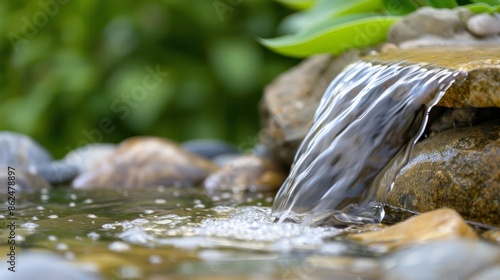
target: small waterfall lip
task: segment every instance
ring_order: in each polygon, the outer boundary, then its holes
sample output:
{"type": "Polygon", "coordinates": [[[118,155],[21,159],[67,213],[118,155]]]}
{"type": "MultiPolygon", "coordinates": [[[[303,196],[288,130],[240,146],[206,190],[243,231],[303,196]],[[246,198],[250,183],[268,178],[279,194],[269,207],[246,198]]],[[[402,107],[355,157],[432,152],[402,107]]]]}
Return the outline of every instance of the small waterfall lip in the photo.
{"type": "Polygon", "coordinates": [[[279,223],[288,220],[303,223],[307,225],[318,224],[331,220],[335,223],[356,223],[379,222],[384,218],[383,204],[384,200],[376,201],[376,197],[385,198],[393,186],[394,179],[399,171],[408,161],[413,146],[424,131],[430,109],[437,104],[448,88],[455,82],[459,83],[466,79],[466,73],[443,68],[438,68],[430,64],[410,64],[403,62],[388,64],[374,62],[358,61],[348,67],[332,81],[326,91],[314,116],[313,126],[298,149],[289,175],[277,194],[272,210],[279,223]]]}

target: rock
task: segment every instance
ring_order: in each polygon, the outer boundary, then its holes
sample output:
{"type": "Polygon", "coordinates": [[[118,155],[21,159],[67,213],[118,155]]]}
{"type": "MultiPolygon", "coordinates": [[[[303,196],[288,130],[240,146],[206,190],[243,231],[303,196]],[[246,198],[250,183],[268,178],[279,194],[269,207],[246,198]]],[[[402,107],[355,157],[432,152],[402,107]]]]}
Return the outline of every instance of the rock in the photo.
{"type": "Polygon", "coordinates": [[[54,162],[52,156],[41,146],[31,138],[25,135],[17,133],[4,131],[5,132],[0,132],[0,164],[13,167],[20,171],[22,170],[44,178],[44,179],[50,183],[55,184],[61,183],[69,180],[76,176],[76,170],[73,168],[61,162],[54,162]]]}
{"type": "Polygon", "coordinates": [[[437,105],[450,108],[461,108],[474,107],[478,108],[495,107],[500,107],[500,47],[496,46],[482,47],[432,47],[416,49],[398,49],[368,56],[362,57],[363,60],[384,63],[391,63],[403,61],[413,64],[429,64],[439,67],[462,71],[468,74],[465,81],[461,83],[454,83],[446,92],[437,105]]]}
{"type": "Polygon", "coordinates": [[[78,148],[71,151],[63,158],[63,162],[68,165],[73,166],[77,169],[80,174],[88,171],[93,168],[94,165],[98,164],[109,156],[116,151],[116,145],[108,143],[93,143],[78,148]]]}
{"type": "Polygon", "coordinates": [[[278,189],[285,179],[286,174],[271,160],[251,155],[242,156],[228,162],[222,169],[206,178],[203,184],[206,190],[210,193],[221,191],[241,192],[244,191],[274,191],[278,189]]]}
{"type": "Polygon", "coordinates": [[[232,145],[226,142],[220,140],[214,139],[197,139],[193,140],[186,141],[182,143],[182,148],[190,152],[206,158],[208,159],[212,159],[220,155],[229,154],[239,154],[238,149],[232,145]]]}
{"type": "MultiPolygon", "coordinates": [[[[0,271],[0,279],[18,280],[33,279],[46,280],[59,279],[92,280],[103,279],[90,264],[85,265],[68,262],[63,258],[56,254],[42,251],[24,251],[18,256],[20,265],[17,267],[15,272],[8,271],[6,266],[0,271]]],[[[8,258],[4,258],[1,263],[5,264],[8,258]]]]}
{"type": "Polygon", "coordinates": [[[358,52],[352,51],[334,59],[331,55],[320,55],[309,58],[290,70],[282,74],[266,87],[264,95],[260,105],[262,129],[260,133],[260,143],[266,146],[273,157],[279,164],[290,165],[301,142],[311,127],[314,114],[324,92],[332,80],[345,66],[358,58],[358,52]]]}
{"type": "Polygon", "coordinates": [[[74,188],[96,188],[100,187],[117,188],[134,188],[153,187],[161,185],[166,186],[191,187],[199,184],[211,173],[216,171],[217,167],[209,161],[184,150],[177,144],[165,139],[150,137],[133,137],[122,142],[118,147],[114,153],[109,156],[106,160],[95,166],[87,172],[77,177],[72,184],[74,188]]]}
{"type": "MultiPolygon", "coordinates": [[[[51,185],[42,177],[32,174],[21,169],[14,170],[15,174],[15,185],[14,185],[16,196],[20,193],[25,194],[30,194],[34,193],[43,189],[50,189],[51,185]]],[[[3,170],[0,173],[0,180],[1,186],[5,186],[5,191],[0,194],[2,196],[7,195],[8,177],[9,177],[7,172],[8,168],[7,166],[0,166],[0,170],[3,170]]]]}
{"type": "Polygon", "coordinates": [[[495,280],[500,279],[500,265],[498,264],[493,266],[486,268],[479,272],[475,273],[470,277],[467,279],[472,280],[495,280]]]}
{"type": "Polygon", "coordinates": [[[478,279],[476,278],[467,278],[483,268],[485,273],[491,265],[500,263],[500,249],[496,246],[483,242],[472,240],[454,239],[456,240],[444,240],[416,246],[395,252],[384,259],[385,279],[392,280],[449,279],[478,279]]]}
{"type": "Polygon", "coordinates": [[[341,279],[345,280],[352,279],[352,280],[357,279],[369,280],[382,279],[383,271],[382,261],[373,258],[363,257],[329,256],[313,255],[306,258],[303,264],[285,274],[283,279],[312,279],[316,280],[327,279],[341,279]]]}
{"type": "Polygon", "coordinates": [[[431,241],[452,239],[459,238],[478,239],[477,235],[470,226],[466,224],[462,217],[455,211],[451,209],[441,209],[419,215],[411,218],[401,223],[388,227],[384,228],[379,231],[367,232],[356,234],[351,234],[347,236],[354,240],[367,245],[372,245],[383,246],[389,249],[414,244],[418,244],[427,243],[431,241]]]}
{"type": "Polygon", "coordinates": [[[498,229],[492,229],[485,232],[481,234],[481,237],[484,239],[497,244],[498,245],[500,245],[500,229],[496,228],[498,229]]]}
{"type": "Polygon", "coordinates": [[[484,37],[496,35],[500,34],[500,14],[496,13],[492,14],[486,13],[481,13],[483,14],[478,14],[471,17],[467,20],[467,27],[468,31],[477,36],[484,37]]]}
{"type": "Polygon", "coordinates": [[[405,41],[418,38],[424,35],[432,35],[445,38],[450,38],[465,27],[458,14],[458,13],[448,9],[439,9],[428,7],[422,7],[405,17],[401,20],[392,25],[387,35],[387,42],[399,44],[405,41]]]}
{"type": "Polygon", "coordinates": [[[466,220],[492,225],[500,225],[500,119],[485,124],[467,128],[459,128],[446,131],[424,140],[415,145],[410,161],[397,175],[393,189],[389,194],[386,201],[387,204],[412,211],[424,212],[445,207],[456,209],[466,220]]]}

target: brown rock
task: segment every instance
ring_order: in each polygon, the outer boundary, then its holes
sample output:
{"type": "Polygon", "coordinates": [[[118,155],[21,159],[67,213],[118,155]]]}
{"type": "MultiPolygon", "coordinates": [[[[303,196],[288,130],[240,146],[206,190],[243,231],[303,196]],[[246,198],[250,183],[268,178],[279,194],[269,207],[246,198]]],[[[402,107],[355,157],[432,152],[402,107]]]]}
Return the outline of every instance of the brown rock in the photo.
{"type": "Polygon", "coordinates": [[[347,235],[349,238],[368,245],[377,245],[384,246],[390,249],[408,245],[426,243],[431,241],[461,238],[478,239],[477,235],[470,226],[466,224],[462,217],[455,211],[451,209],[441,209],[419,215],[411,218],[403,222],[383,229],[378,231],[347,235]]]}
{"type": "Polygon", "coordinates": [[[444,207],[456,209],[465,219],[485,224],[500,225],[500,119],[482,125],[466,128],[459,128],[446,131],[424,140],[416,144],[409,162],[400,172],[397,176],[393,190],[389,194],[386,202],[390,205],[412,211],[423,212],[444,207]]]}
{"type": "Polygon", "coordinates": [[[479,108],[492,107],[500,107],[500,46],[463,46],[461,47],[431,47],[415,49],[396,49],[374,55],[362,57],[363,60],[385,63],[391,63],[403,61],[414,64],[429,64],[445,68],[462,71],[467,73],[467,77],[465,81],[461,83],[455,83],[448,89],[437,105],[452,108],[458,108],[475,107],[479,108]]]}
{"type": "Polygon", "coordinates": [[[497,244],[500,245],[500,229],[496,228],[497,229],[492,229],[485,232],[481,234],[481,237],[489,241],[497,244]]]}
{"type": "Polygon", "coordinates": [[[74,188],[93,188],[100,187],[123,188],[131,188],[152,187],[160,185],[169,186],[195,186],[199,184],[211,173],[217,170],[217,167],[207,160],[183,150],[180,146],[173,142],[164,139],[152,137],[135,137],[124,141],[120,144],[115,152],[106,160],[89,171],[78,176],[73,182],[74,188]]]}
{"type": "Polygon", "coordinates": [[[260,157],[250,155],[246,156],[242,156],[229,161],[221,170],[211,175],[204,181],[204,185],[208,192],[226,191],[239,192],[248,190],[255,191],[275,191],[281,186],[286,176],[277,164],[270,160],[260,157]]]}
{"type": "Polygon", "coordinates": [[[331,55],[318,55],[305,60],[295,67],[279,76],[271,84],[267,86],[261,104],[261,120],[263,129],[260,134],[260,142],[266,146],[279,163],[289,166],[292,162],[299,145],[311,127],[314,114],[324,92],[335,76],[342,71],[345,66],[358,58],[358,52],[352,51],[334,59],[331,55]]]}

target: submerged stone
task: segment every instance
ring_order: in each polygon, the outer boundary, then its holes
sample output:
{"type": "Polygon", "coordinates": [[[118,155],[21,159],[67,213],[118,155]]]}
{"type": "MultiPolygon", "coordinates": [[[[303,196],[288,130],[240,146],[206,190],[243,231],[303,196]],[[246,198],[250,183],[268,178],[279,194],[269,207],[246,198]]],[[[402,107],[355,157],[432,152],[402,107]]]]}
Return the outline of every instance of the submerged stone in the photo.
{"type": "Polygon", "coordinates": [[[414,211],[423,212],[446,207],[455,209],[468,220],[491,225],[500,225],[500,119],[485,124],[472,127],[452,129],[435,135],[416,144],[409,163],[401,170],[396,179],[395,184],[386,201],[390,205],[414,211]]]}
{"type": "Polygon", "coordinates": [[[268,159],[251,155],[246,156],[242,156],[229,161],[224,167],[217,172],[209,176],[204,182],[204,186],[208,192],[228,191],[232,192],[253,191],[274,191],[278,189],[285,179],[286,175],[276,163],[268,159]]]}
{"type": "Polygon", "coordinates": [[[350,234],[349,238],[368,245],[382,246],[386,248],[393,249],[399,247],[415,244],[420,244],[438,240],[443,240],[459,238],[477,239],[478,237],[474,231],[457,212],[451,209],[441,209],[419,215],[400,223],[389,227],[384,228],[379,231],[375,231],[356,234],[350,234]]]}
{"type": "Polygon", "coordinates": [[[205,159],[184,150],[177,144],[168,140],[154,137],[134,137],[124,141],[118,146],[117,150],[104,161],[96,165],[89,171],[80,175],[72,183],[73,187],[78,188],[97,188],[101,187],[116,188],[137,188],[161,186],[170,186],[189,187],[198,185],[211,173],[216,171],[217,167],[212,163],[205,159]]]}

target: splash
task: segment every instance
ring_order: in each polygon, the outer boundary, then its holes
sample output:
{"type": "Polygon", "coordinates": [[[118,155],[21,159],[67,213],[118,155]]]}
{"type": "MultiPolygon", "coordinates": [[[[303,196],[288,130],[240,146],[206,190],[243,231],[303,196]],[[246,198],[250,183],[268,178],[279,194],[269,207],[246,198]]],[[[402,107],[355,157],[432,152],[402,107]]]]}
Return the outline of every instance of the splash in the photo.
{"type": "Polygon", "coordinates": [[[407,162],[413,146],[421,135],[426,124],[429,111],[438,101],[452,84],[465,78],[465,73],[446,69],[436,68],[428,65],[378,64],[360,61],[347,68],[329,85],[314,116],[314,124],[298,150],[290,174],[277,194],[273,207],[273,213],[280,221],[291,220],[309,225],[328,223],[337,224],[380,222],[384,218],[383,201],[377,201],[375,197],[385,197],[391,189],[396,175],[407,162]]]}

